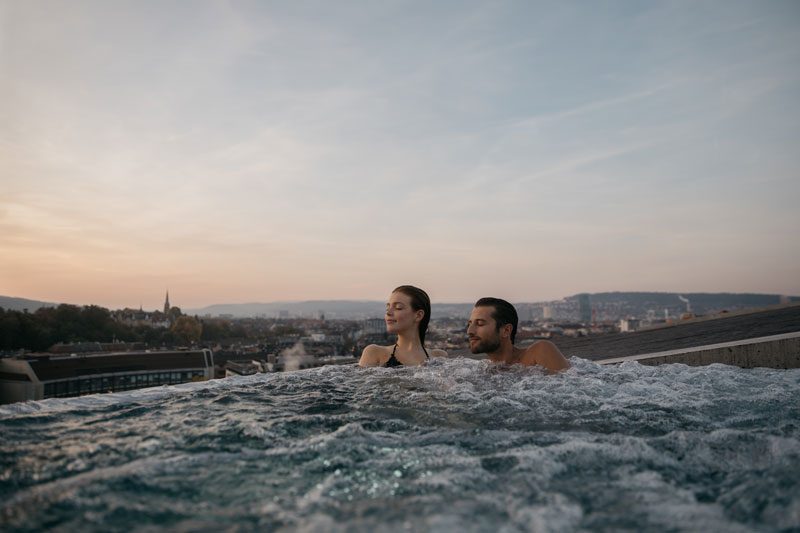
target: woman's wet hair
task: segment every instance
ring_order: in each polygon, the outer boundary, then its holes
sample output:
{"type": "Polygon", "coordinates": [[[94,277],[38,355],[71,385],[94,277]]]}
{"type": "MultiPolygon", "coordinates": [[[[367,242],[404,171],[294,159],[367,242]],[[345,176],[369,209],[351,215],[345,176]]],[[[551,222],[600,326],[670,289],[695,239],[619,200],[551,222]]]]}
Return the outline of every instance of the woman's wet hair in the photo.
{"type": "Polygon", "coordinates": [[[392,293],[399,292],[410,297],[411,301],[411,306],[414,311],[422,310],[424,315],[418,326],[418,329],[421,343],[424,345],[426,331],[427,331],[431,313],[431,305],[429,296],[424,290],[410,285],[403,285],[394,289],[392,293]]]}
{"type": "Polygon", "coordinates": [[[518,325],[518,315],[513,305],[502,299],[490,297],[485,297],[478,300],[474,307],[492,307],[493,311],[491,315],[496,322],[497,326],[497,331],[506,324],[512,324],[512,332],[510,337],[512,345],[514,342],[518,325]]]}

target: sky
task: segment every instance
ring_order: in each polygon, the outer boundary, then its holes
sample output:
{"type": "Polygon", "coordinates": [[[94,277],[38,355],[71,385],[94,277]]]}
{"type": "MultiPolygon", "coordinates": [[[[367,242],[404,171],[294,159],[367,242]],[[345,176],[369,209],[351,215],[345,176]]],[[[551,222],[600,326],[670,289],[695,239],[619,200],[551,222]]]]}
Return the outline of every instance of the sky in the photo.
{"type": "Polygon", "coordinates": [[[627,291],[800,293],[800,1],[561,2],[507,1],[90,1],[0,0],[0,294],[56,302],[159,309],[168,288],[172,304],[189,309],[210,304],[320,299],[384,300],[398,284],[418,284],[437,302],[468,302],[489,294],[515,301],[553,300],[581,292],[627,291]]]}

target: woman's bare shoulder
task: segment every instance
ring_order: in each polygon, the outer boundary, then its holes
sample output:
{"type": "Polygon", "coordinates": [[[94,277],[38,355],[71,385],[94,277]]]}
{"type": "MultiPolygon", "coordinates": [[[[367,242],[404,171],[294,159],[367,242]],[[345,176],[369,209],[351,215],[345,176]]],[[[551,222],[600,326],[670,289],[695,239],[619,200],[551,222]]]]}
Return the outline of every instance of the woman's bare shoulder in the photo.
{"type": "Polygon", "coordinates": [[[368,352],[373,353],[389,353],[394,346],[383,346],[375,344],[372,344],[367,346],[363,349],[362,353],[368,352]]]}
{"type": "Polygon", "coordinates": [[[359,363],[360,366],[377,366],[385,363],[384,359],[388,360],[390,347],[373,344],[367,346],[363,349],[359,363]]]}

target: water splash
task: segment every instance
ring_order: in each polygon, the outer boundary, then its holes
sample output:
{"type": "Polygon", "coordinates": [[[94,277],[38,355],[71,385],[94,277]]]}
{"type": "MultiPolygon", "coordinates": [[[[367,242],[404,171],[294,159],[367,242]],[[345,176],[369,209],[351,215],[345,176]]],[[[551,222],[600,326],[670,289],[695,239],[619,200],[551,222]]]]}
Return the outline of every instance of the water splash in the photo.
{"type": "Polygon", "coordinates": [[[553,377],[533,368],[495,366],[481,361],[435,359],[428,366],[393,369],[334,366],[277,374],[264,374],[112,394],[2,406],[0,414],[0,529],[37,530],[51,528],[105,531],[137,528],[181,530],[305,530],[340,531],[388,529],[491,531],[653,530],[782,530],[800,527],[800,370],[744,370],[721,365],[697,368],[675,365],[645,367],[632,362],[608,368],[575,358],[571,370],[553,377]]]}

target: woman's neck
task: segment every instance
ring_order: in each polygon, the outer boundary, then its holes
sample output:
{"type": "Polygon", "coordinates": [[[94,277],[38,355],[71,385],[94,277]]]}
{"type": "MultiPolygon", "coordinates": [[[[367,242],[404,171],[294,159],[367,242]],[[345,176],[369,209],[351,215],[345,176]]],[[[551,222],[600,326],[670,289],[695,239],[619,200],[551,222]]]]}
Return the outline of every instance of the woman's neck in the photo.
{"type": "Polygon", "coordinates": [[[398,333],[396,344],[401,351],[408,352],[415,351],[421,349],[422,345],[418,332],[414,330],[413,334],[406,334],[398,333]]]}

